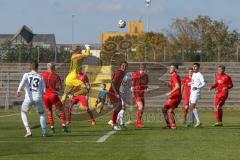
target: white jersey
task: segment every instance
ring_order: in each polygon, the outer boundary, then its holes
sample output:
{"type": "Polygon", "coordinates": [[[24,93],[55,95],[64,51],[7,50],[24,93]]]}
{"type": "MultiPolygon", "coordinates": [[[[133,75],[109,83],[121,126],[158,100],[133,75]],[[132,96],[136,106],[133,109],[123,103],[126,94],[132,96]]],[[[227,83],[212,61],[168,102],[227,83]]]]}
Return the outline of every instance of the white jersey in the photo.
{"type": "Polygon", "coordinates": [[[24,74],[22,79],[20,83],[17,91],[20,92],[23,86],[25,85],[25,99],[29,99],[31,101],[37,101],[41,100],[44,93],[46,89],[45,87],[45,83],[41,75],[34,71],[30,71],[32,72],[26,73],[24,74]]]}
{"type": "Polygon", "coordinates": [[[131,93],[132,81],[132,75],[131,73],[127,73],[124,77],[121,84],[120,89],[120,95],[122,102],[123,105],[128,104],[126,105],[131,105],[133,104],[132,91],[131,93]]]}
{"type": "Polygon", "coordinates": [[[131,93],[132,82],[132,78],[131,74],[126,74],[123,79],[120,87],[120,94],[127,94],[131,93]]]}
{"type": "Polygon", "coordinates": [[[191,93],[194,92],[192,93],[196,92],[194,93],[200,93],[202,87],[203,88],[205,85],[205,81],[203,75],[199,72],[195,73],[194,72],[192,76],[191,87],[191,93]],[[194,87],[198,88],[196,89],[198,90],[193,90],[194,87]]]}

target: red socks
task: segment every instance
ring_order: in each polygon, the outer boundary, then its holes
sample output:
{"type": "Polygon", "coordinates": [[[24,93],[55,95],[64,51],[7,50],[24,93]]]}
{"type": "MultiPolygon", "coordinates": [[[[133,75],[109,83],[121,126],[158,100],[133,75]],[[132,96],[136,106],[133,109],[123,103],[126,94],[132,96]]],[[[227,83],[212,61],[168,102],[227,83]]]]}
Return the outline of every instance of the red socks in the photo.
{"type": "Polygon", "coordinates": [[[188,121],[187,120],[188,109],[186,109],[185,106],[183,111],[184,113],[184,122],[188,121]]]}
{"type": "Polygon", "coordinates": [[[175,117],[174,111],[171,111],[170,114],[170,118],[172,125],[172,126],[176,126],[175,117]]]}
{"type": "Polygon", "coordinates": [[[52,114],[52,110],[47,110],[48,118],[49,122],[51,127],[54,126],[54,122],[52,114]]]}
{"type": "Polygon", "coordinates": [[[119,110],[121,109],[118,108],[114,109],[114,110],[112,114],[112,118],[113,124],[116,124],[118,113],[121,111],[119,110]]]}
{"type": "Polygon", "coordinates": [[[219,110],[215,111],[215,114],[217,122],[222,122],[223,113],[222,109],[217,109],[219,110]]]}
{"type": "Polygon", "coordinates": [[[137,123],[141,123],[142,125],[142,119],[143,111],[138,109],[137,112],[137,123]]]}
{"type": "Polygon", "coordinates": [[[86,110],[89,115],[92,121],[93,119],[94,121],[94,118],[91,110],[87,107],[87,110],[86,110]]]}

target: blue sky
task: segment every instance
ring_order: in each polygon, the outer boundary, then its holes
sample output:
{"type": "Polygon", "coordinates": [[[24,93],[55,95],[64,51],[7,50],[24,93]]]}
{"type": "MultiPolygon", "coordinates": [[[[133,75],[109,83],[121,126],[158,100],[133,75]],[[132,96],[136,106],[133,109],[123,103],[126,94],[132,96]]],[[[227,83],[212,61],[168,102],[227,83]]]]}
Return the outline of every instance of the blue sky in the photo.
{"type": "Polygon", "coordinates": [[[58,43],[71,43],[71,15],[76,15],[74,19],[75,32],[74,41],[77,42],[99,42],[100,33],[104,31],[125,31],[118,29],[117,25],[118,19],[124,19],[127,21],[142,19],[144,22],[146,19],[146,11],[149,15],[149,27],[151,31],[162,31],[170,25],[174,18],[178,18],[187,17],[192,19],[200,15],[208,15],[214,19],[223,20],[230,26],[230,29],[236,29],[240,28],[240,15],[238,12],[240,4],[240,0],[152,0],[152,5],[148,11],[146,9],[144,0],[0,0],[0,33],[14,33],[24,24],[32,28],[35,33],[54,33],[58,43]]]}

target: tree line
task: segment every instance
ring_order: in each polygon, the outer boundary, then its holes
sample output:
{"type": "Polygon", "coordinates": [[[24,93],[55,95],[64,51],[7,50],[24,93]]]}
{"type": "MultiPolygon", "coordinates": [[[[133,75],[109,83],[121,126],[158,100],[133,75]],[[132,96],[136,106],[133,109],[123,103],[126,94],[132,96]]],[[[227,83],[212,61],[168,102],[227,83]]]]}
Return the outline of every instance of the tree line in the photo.
{"type": "Polygon", "coordinates": [[[121,55],[128,59],[128,61],[161,61],[194,61],[217,62],[223,61],[230,62],[239,61],[238,54],[239,37],[239,33],[235,30],[230,30],[228,25],[224,21],[214,20],[207,16],[198,16],[197,18],[192,20],[187,18],[177,19],[173,20],[173,21],[169,28],[162,33],[150,32],[139,35],[127,35],[123,36],[109,37],[103,45],[101,55],[101,57],[105,63],[111,63],[117,60],[121,55]],[[125,47],[124,49],[124,43],[129,45],[125,47]]]}

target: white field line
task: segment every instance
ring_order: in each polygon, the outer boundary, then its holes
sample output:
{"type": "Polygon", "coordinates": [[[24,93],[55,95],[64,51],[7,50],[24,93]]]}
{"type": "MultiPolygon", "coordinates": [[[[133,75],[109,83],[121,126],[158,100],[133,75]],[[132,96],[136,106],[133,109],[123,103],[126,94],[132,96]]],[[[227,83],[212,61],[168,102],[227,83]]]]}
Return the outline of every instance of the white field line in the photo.
{"type": "MultiPolygon", "coordinates": [[[[103,143],[110,137],[116,133],[118,132],[116,131],[110,131],[108,132],[103,136],[99,138],[96,142],[99,143],[103,143]]],[[[127,125],[131,123],[131,122],[130,121],[125,124],[127,125]]]]}
{"type": "Polygon", "coordinates": [[[5,115],[0,116],[0,118],[9,117],[17,115],[19,115],[19,113],[15,114],[5,115]]]}
{"type": "MultiPolygon", "coordinates": [[[[46,140],[40,141],[28,141],[27,142],[26,138],[25,139],[24,137],[22,141],[0,141],[0,143],[45,143],[43,142],[50,143],[91,143],[95,141],[44,141],[46,140]]],[[[27,138],[27,139],[31,139],[32,138],[27,138]]]]}

